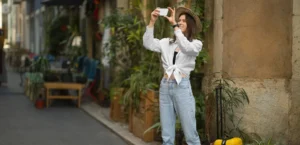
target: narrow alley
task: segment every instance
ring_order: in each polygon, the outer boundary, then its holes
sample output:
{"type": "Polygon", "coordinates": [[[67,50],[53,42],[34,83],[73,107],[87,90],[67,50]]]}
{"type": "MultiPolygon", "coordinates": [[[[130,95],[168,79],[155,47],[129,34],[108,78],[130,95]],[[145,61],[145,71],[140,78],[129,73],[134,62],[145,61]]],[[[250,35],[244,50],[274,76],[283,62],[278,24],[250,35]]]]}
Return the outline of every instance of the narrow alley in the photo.
{"type": "Polygon", "coordinates": [[[35,108],[33,103],[24,95],[23,90],[19,85],[20,81],[19,75],[11,70],[8,70],[8,84],[0,87],[0,145],[126,145],[126,142],[106,128],[99,122],[71,103],[68,105],[60,105],[61,101],[54,104],[54,106],[49,108],[40,110],[35,108]]]}

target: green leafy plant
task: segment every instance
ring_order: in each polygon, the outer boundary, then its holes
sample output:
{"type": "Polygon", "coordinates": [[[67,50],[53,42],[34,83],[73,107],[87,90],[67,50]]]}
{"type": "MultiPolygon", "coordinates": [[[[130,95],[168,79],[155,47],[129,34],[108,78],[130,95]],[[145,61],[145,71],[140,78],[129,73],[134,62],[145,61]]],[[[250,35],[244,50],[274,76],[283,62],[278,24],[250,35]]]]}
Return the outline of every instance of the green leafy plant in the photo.
{"type": "MultiPolygon", "coordinates": [[[[238,118],[235,114],[235,110],[240,107],[245,105],[245,103],[249,104],[250,102],[248,96],[246,92],[243,88],[239,88],[235,86],[235,82],[232,80],[228,78],[223,77],[215,80],[213,84],[215,87],[212,88],[220,87],[221,89],[223,113],[225,117],[221,118],[223,120],[225,129],[224,131],[225,137],[231,138],[232,137],[238,136],[242,138],[246,141],[250,140],[250,136],[244,131],[240,127],[239,125],[242,119],[243,118],[238,118]],[[229,119],[231,125],[225,121],[227,120],[225,119],[229,119]]],[[[212,91],[212,92],[216,98],[215,90],[212,91]]]]}
{"type": "Polygon", "coordinates": [[[140,93],[149,89],[158,90],[158,83],[161,76],[163,74],[160,62],[160,55],[145,49],[143,46],[142,41],[143,35],[145,31],[146,26],[144,20],[142,16],[141,7],[142,5],[140,1],[131,1],[132,8],[122,14],[118,11],[115,12],[110,16],[103,19],[102,23],[106,26],[111,28],[112,34],[109,43],[106,44],[106,47],[109,48],[110,52],[108,55],[110,56],[110,64],[112,67],[113,82],[111,87],[124,87],[128,88],[123,98],[123,104],[128,106],[129,102],[129,99],[132,99],[134,106],[138,106],[140,97],[140,93]]]}
{"type": "Polygon", "coordinates": [[[245,143],[245,145],[275,145],[276,143],[274,141],[272,137],[264,139],[262,137],[255,133],[254,133],[250,135],[252,136],[250,137],[252,137],[250,142],[249,143],[245,143]]]}
{"type": "Polygon", "coordinates": [[[269,140],[259,140],[261,141],[255,140],[255,143],[253,144],[258,145],[274,145],[272,142],[272,138],[267,139],[269,140]]]}
{"type": "Polygon", "coordinates": [[[196,111],[195,113],[197,125],[197,130],[199,135],[201,139],[202,140],[206,140],[205,129],[205,100],[204,95],[203,93],[199,94],[201,95],[195,96],[196,107],[195,111],[196,111]]]}
{"type": "Polygon", "coordinates": [[[125,83],[128,84],[129,88],[128,89],[123,97],[123,104],[127,105],[129,104],[129,100],[131,99],[134,107],[136,108],[134,109],[138,109],[140,101],[140,97],[141,93],[144,93],[145,94],[148,89],[157,90],[158,90],[158,86],[157,82],[159,82],[160,75],[157,70],[153,69],[154,66],[150,64],[152,63],[150,62],[141,62],[143,63],[139,66],[135,67],[132,73],[129,78],[125,80],[125,83]]]}
{"type": "Polygon", "coordinates": [[[26,73],[26,77],[29,81],[31,83],[28,83],[27,90],[28,88],[30,98],[35,101],[36,98],[37,100],[40,91],[43,86],[43,80],[42,78],[43,74],[39,72],[29,72],[31,73],[26,73]]]}
{"type": "Polygon", "coordinates": [[[56,56],[60,55],[63,51],[65,46],[65,42],[64,40],[69,37],[68,27],[67,27],[69,23],[69,17],[66,15],[58,15],[53,18],[52,18],[50,23],[46,29],[46,45],[49,49],[48,52],[53,55],[56,56]]]}
{"type": "Polygon", "coordinates": [[[26,76],[28,79],[30,83],[30,90],[32,98],[31,99],[35,100],[38,96],[40,91],[43,86],[44,79],[43,81],[43,75],[44,75],[50,70],[50,66],[49,62],[47,58],[43,56],[41,56],[31,64],[30,68],[31,72],[27,73],[26,76]]]}
{"type": "Polygon", "coordinates": [[[44,56],[40,56],[38,59],[33,62],[31,66],[31,69],[33,72],[46,73],[48,70],[49,72],[50,66],[48,59],[44,56]]]}
{"type": "Polygon", "coordinates": [[[266,140],[253,140],[256,142],[253,144],[258,145],[274,145],[274,143],[272,143],[272,138],[270,138],[266,140]]]}
{"type": "Polygon", "coordinates": [[[107,54],[110,58],[110,64],[112,67],[111,74],[114,76],[112,86],[116,86],[121,87],[119,86],[125,85],[122,81],[129,77],[130,73],[132,67],[134,67],[138,65],[142,56],[143,51],[142,38],[143,32],[145,28],[144,27],[143,21],[139,21],[138,17],[131,14],[125,13],[127,14],[121,14],[118,10],[113,12],[113,14],[103,19],[102,24],[106,26],[111,28],[112,35],[108,43],[104,46],[111,51],[107,54]]]}

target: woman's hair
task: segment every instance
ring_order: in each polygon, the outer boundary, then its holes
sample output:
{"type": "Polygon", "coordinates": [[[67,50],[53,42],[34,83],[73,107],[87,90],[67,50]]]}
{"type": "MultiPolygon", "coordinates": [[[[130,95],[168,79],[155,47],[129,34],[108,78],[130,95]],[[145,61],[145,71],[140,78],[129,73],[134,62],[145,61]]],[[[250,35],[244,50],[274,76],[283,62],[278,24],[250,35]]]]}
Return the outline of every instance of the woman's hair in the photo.
{"type": "MultiPolygon", "coordinates": [[[[196,24],[194,19],[193,18],[193,17],[186,13],[183,13],[179,15],[179,17],[183,15],[185,15],[186,19],[187,27],[185,32],[184,33],[185,37],[191,42],[195,37],[196,31],[196,24]]],[[[169,42],[174,43],[176,40],[176,36],[174,35],[172,40],[169,42]]]]}

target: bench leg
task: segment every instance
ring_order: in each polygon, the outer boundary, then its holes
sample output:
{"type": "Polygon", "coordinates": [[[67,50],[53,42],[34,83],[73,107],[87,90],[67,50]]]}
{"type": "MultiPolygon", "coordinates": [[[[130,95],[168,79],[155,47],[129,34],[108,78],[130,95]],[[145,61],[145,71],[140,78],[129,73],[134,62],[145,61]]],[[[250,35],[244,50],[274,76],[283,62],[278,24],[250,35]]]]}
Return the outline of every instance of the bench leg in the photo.
{"type": "Polygon", "coordinates": [[[82,96],[81,94],[81,90],[79,90],[78,93],[78,108],[80,108],[81,100],[81,96],[82,96]]]}
{"type": "Polygon", "coordinates": [[[49,105],[49,99],[47,97],[46,102],[46,106],[48,109],[49,105]]]}
{"type": "Polygon", "coordinates": [[[48,109],[49,105],[49,101],[48,97],[50,94],[50,93],[49,89],[46,89],[46,106],[48,109]]]}
{"type": "Polygon", "coordinates": [[[78,99],[78,103],[77,107],[80,108],[80,105],[81,99],[78,99]]]}

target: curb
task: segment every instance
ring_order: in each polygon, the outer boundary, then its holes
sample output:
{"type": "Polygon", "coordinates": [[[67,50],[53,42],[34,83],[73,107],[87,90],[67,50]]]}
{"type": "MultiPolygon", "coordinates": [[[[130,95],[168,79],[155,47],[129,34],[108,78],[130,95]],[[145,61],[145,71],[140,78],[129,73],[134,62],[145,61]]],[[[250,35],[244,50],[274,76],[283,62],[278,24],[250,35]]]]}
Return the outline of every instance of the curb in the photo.
{"type": "Polygon", "coordinates": [[[120,137],[126,142],[130,145],[159,145],[159,143],[157,142],[151,142],[147,143],[145,142],[141,139],[135,136],[130,132],[129,133],[127,125],[126,127],[121,126],[121,124],[116,122],[113,122],[107,119],[108,118],[104,116],[102,110],[101,112],[101,107],[97,104],[93,102],[89,103],[86,103],[82,104],[80,108],[89,115],[105,126],[107,128],[116,134],[120,137]]]}

